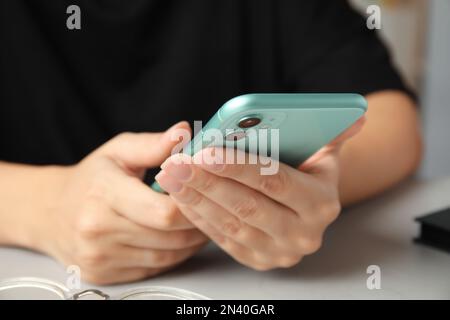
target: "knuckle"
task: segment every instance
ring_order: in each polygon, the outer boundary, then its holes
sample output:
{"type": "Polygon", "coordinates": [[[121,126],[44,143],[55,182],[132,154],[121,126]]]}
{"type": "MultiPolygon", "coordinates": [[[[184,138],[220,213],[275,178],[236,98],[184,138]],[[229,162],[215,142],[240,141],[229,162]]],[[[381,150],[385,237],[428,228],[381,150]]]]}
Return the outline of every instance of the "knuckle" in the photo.
{"type": "Polygon", "coordinates": [[[241,226],[239,222],[239,221],[233,219],[222,224],[221,230],[224,234],[232,236],[234,236],[241,230],[241,226]]]}
{"type": "MultiPolygon", "coordinates": [[[[260,235],[259,230],[256,230],[256,233],[255,231],[252,227],[248,227],[245,223],[240,223],[240,229],[236,234],[232,235],[230,233],[229,237],[234,239],[238,242],[240,243],[247,244],[253,243],[259,239],[260,235]]],[[[267,244],[267,246],[271,246],[273,244],[267,244]]],[[[264,263],[264,260],[260,260],[263,261],[264,263]]]]}
{"type": "Polygon", "coordinates": [[[214,241],[219,245],[224,246],[228,244],[229,243],[228,239],[224,235],[217,233],[215,233],[214,237],[214,241]]]}
{"type": "Polygon", "coordinates": [[[173,228],[176,224],[176,222],[178,218],[179,212],[176,206],[171,204],[167,205],[163,210],[163,214],[162,212],[161,217],[159,220],[159,225],[160,229],[164,230],[168,230],[173,228]]]}
{"type": "Polygon", "coordinates": [[[262,252],[258,252],[254,251],[248,265],[251,268],[258,271],[268,271],[276,268],[276,265],[274,259],[270,256],[262,252]]]}
{"type": "Polygon", "coordinates": [[[214,242],[221,246],[227,246],[229,243],[228,238],[221,233],[214,230],[214,231],[212,230],[209,234],[209,235],[214,242]]]}
{"type": "Polygon", "coordinates": [[[267,194],[275,193],[277,194],[281,193],[288,188],[288,184],[287,186],[289,180],[285,171],[280,169],[277,174],[271,175],[261,176],[260,185],[260,187],[259,185],[261,191],[267,194]]]}
{"type": "Polygon", "coordinates": [[[77,261],[81,268],[84,274],[85,273],[91,273],[100,270],[102,265],[108,260],[106,253],[101,250],[97,249],[91,249],[91,250],[79,253],[77,259],[77,261]]]}
{"type": "Polygon", "coordinates": [[[195,191],[190,191],[188,196],[185,197],[185,199],[184,203],[192,207],[195,207],[200,205],[203,200],[203,196],[199,193],[195,191]]]}
{"type": "Polygon", "coordinates": [[[88,214],[80,217],[77,222],[76,229],[77,232],[81,238],[90,240],[91,239],[96,239],[100,236],[104,234],[105,230],[104,222],[93,214],[88,214]]]}
{"type": "Polygon", "coordinates": [[[341,211],[341,205],[339,201],[334,199],[332,200],[326,201],[322,203],[318,211],[320,215],[327,224],[328,224],[336,220],[339,215],[341,211]]]}
{"type": "Polygon", "coordinates": [[[258,207],[258,203],[255,197],[251,196],[250,197],[246,197],[239,200],[234,204],[232,209],[238,217],[242,219],[246,219],[252,217],[254,217],[257,213],[259,208],[258,207]]]}
{"type": "Polygon", "coordinates": [[[197,189],[202,192],[205,191],[210,191],[214,188],[216,184],[216,180],[213,174],[204,174],[197,185],[197,189]]]}
{"type": "Polygon", "coordinates": [[[302,260],[302,256],[298,255],[288,255],[280,258],[278,262],[279,267],[284,268],[290,268],[298,264],[302,260]]]}
{"type": "Polygon", "coordinates": [[[129,132],[130,131],[126,131],[118,134],[112,139],[115,141],[124,142],[129,141],[133,136],[134,138],[135,133],[129,132]]]}
{"type": "Polygon", "coordinates": [[[299,245],[301,250],[303,254],[312,254],[318,251],[322,245],[322,238],[320,237],[301,237],[299,241],[299,245]]]}
{"type": "Polygon", "coordinates": [[[266,264],[256,263],[257,264],[252,264],[250,267],[253,269],[257,271],[264,272],[269,271],[274,269],[274,266],[271,266],[266,264]]]}
{"type": "Polygon", "coordinates": [[[175,208],[171,208],[173,209],[168,210],[164,213],[159,221],[160,225],[160,228],[164,230],[172,229],[172,228],[175,224],[176,219],[177,211],[175,208]]]}

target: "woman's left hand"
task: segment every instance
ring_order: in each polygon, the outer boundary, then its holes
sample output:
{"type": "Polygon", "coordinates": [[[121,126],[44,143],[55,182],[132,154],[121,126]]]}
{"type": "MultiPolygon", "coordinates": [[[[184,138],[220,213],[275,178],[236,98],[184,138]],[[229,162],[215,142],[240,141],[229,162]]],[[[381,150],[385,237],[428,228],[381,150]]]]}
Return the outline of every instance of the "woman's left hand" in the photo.
{"type": "MultiPolygon", "coordinates": [[[[267,270],[280,267],[284,268],[296,265],[305,255],[312,254],[320,248],[324,231],[339,215],[341,208],[338,189],[339,167],[339,150],[343,142],[358,132],[364,123],[364,117],[330,144],[323,148],[298,169],[280,163],[278,172],[273,175],[261,175],[261,164],[217,164],[209,165],[204,162],[197,164],[185,155],[175,155],[166,160],[156,178],[162,188],[168,192],[181,211],[191,222],[238,262],[257,270],[267,270]]],[[[212,150],[204,150],[200,152],[209,152],[212,150]]],[[[214,151],[221,152],[222,148],[214,151]]]]}

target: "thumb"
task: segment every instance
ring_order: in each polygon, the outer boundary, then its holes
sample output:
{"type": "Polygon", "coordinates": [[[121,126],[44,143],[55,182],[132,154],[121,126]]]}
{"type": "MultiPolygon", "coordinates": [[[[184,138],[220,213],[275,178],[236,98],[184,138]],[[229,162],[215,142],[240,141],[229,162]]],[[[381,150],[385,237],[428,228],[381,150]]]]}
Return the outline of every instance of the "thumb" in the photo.
{"type": "Polygon", "coordinates": [[[342,143],[339,143],[331,145],[331,144],[324,147],[311,157],[304,163],[299,167],[299,170],[310,174],[318,178],[332,183],[337,184],[339,176],[339,153],[342,143]]]}
{"type": "Polygon", "coordinates": [[[354,136],[361,131],[366,122],[366,116],[364,115],[358,119],[355,123],[345,130],[340,134],[329,144],[333,145],[338,145],[348,140],[354,136]]]}
{"type": "Polygon", "coordinates": [[[116,161],[122,166],[131,170],[137,170],[159,166],[165,159],[169,157],[173,148],[180,144],[184,145],[190,137],[191,133],[189,122],[183,121],[174,125],[164,132],[154,133],[132,133],[128,132],[120,134],[109,141],[99,148],[98,152],[111,158],[116,161]]]}
{"type": "Polygon", "coordinates": [[[348,128],[327,145],[322,148],[313,155],[302,164],[300,165],[299,170],[336,182],[338,177],[339,167],[339,153],[341,148],[344,143],[355,135],[360,132],[366,121],[366,117],[364,115],[353,124],[353,125],[348,128]]]}

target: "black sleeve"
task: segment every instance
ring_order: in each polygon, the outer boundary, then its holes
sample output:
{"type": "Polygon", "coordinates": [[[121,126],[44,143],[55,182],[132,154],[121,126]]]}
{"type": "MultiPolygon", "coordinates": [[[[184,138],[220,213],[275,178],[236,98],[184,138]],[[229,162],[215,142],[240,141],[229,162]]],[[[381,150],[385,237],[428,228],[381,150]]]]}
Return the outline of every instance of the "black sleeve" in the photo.
{"type": "Polygon", "coordinates": [[[279,24],[281,41],[280,45],[284,64],[284,79],[293,90],[304,92],[355,92],[363,95],[376,91],[387,89],[400,89],[414,98],[414,94],[407,88],[391,62],[387,48],[383,45],[375,31],[366,28],[366,19],[354,11],[345,0],[337,0],[305,1],[289,0],[280,7],[279,24]]]}

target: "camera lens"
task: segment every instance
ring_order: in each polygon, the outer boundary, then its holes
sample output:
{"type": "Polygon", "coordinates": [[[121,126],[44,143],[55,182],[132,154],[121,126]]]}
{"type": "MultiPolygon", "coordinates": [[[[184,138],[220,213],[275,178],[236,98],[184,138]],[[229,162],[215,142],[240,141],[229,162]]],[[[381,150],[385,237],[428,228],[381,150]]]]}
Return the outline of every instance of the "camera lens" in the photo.
{"type": "Polygon", "coordinates": [[[245,117],[240,120],[238,124],[239,127],[244,129],[253,127],[261,123],[261,119],[257,117],[253,117],[253,116],[251,117],[245,117]]]}

